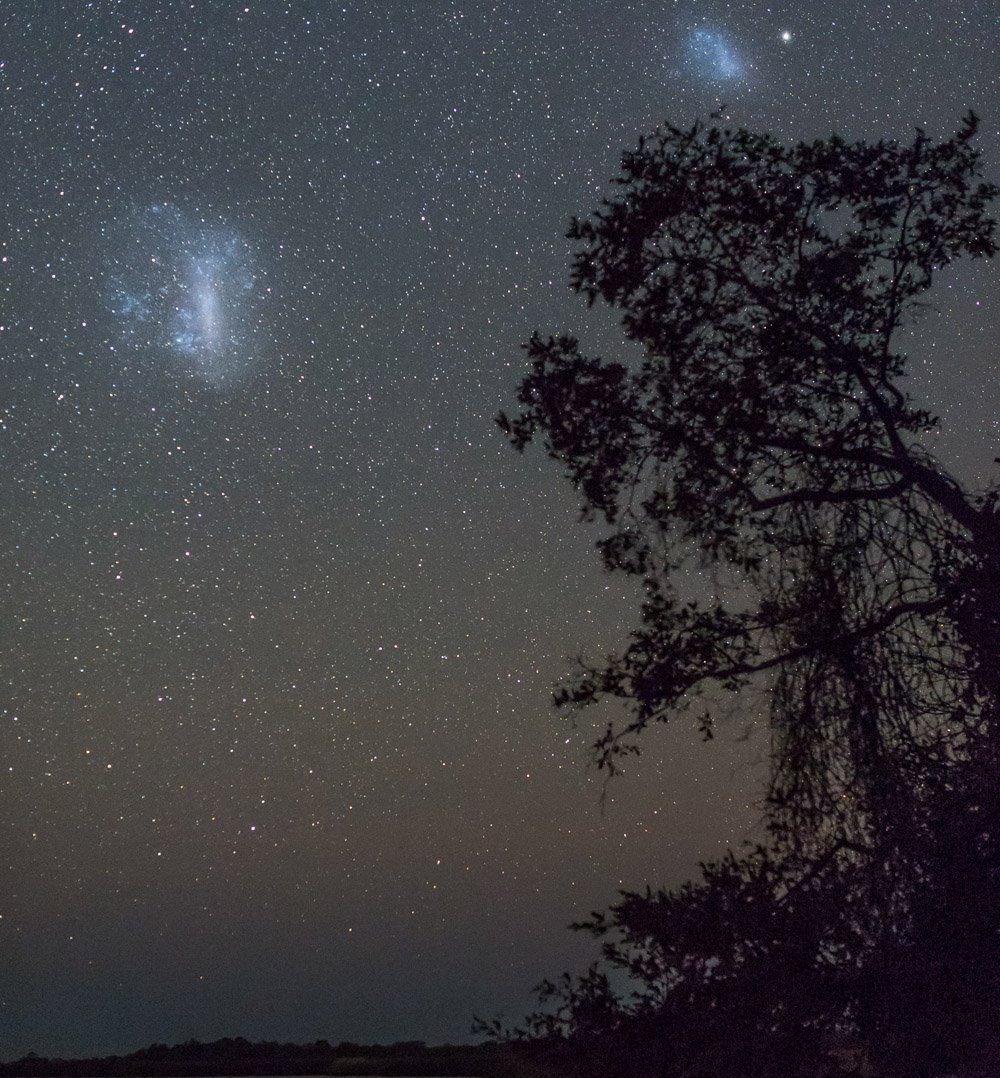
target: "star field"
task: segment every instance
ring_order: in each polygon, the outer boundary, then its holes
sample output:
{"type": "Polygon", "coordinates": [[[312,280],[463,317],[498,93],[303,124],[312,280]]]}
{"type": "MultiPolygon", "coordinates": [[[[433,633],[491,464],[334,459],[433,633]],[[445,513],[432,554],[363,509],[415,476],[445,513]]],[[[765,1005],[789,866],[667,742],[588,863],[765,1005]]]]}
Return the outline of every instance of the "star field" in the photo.
{"type": "MultiPolygon", "coordinates": [[[[610,3],[365,3],[24,0],[0,14],[0,104],[7,131],[0,189],[0,542],[3,548],[0,731],[0,943],[0,1055],[104,1053],[196,1037],[465,1040],[473,1014],[518,1016],[539,978],[590,960],[593,946],[564,928],[626,887],[675,882],[752,828],[767,737],[743,714],[707,746],[687,727],[652,732],[643,757],[607,788],[586,761],[594,716],[573,724],[550,711],[549,691],[575,654],[613,651],[626,636],[637,598],[627,582],[603,575],[572,493],[541,454],[514,455],[492,422],[513,400],[530,331],[574,329],[595,353],[621,347],[612,321],[583,307],[567,287],[567,218],[595,207],[623,149],[664,118],[684,126],[722,106],[734,121],[790,138],[948,135],[970,107],[982,114],[986,170],[997,177],[999,109],[995,3],[610,3]]],[[[936,308],[913,336],[914,389],[942,406],[941,455],[978,482],[998,454],[995,267],[943,277],[936,308]]]]}

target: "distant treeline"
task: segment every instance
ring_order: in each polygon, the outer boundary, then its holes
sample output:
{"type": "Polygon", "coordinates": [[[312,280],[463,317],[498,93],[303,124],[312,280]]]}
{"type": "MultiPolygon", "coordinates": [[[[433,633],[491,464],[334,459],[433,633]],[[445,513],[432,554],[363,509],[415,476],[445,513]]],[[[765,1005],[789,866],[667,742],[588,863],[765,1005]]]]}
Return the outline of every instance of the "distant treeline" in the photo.
{"type": "Polygon", "coordinates": [[[186,1078],[190,1076],[330,1075],[435,1076],[499,1076],[517,1069],[511,1047],[496,1044],[427,1046],[423,1041],[403,1041],[388,1045],[363,1045],[345,1041],[333,1046],[326,1039],[303,1045],[248,1041],[242,1038],[226,1038],[206,1044],[192,1040],[179,1045],[154,1044],[128,1055],[83,1059],[50,1059],[31,1054],[15,1061],[0,1064],[0,1078],[41,1078],[45,1076],[64,1076],[68,1078],[157,1078],[186,1078]]]}

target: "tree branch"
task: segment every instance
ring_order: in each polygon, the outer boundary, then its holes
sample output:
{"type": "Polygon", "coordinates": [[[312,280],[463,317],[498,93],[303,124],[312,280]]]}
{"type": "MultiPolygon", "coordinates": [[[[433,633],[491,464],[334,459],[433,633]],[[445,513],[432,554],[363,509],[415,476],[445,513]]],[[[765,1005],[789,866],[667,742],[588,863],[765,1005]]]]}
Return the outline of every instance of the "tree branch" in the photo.
{"type": "Polygon", "coordinates": [[[904,476],[891,483],[878,487],[849,489],[841,490],[801,489],[766,498],[758,498],[753,493],[748,491],[751,508],[757,511],[764,511],[787,505],[802,504],[834,504],[854,501],[890,498],[902,493],[913,486],[913,479],[904,476]]]}
{"type": "Polygon", "coordinates": [[[732,678],[760,673],[821,652],[831,650],[879,635],[901,618],[910,614],[929,614],[940,610],[948,605],[950,599],[940,596],[935,598],[919,601],[904,602],[888,609],[879,617],[868,623],[825,639],[819,643],[802,645],[757,663],[740,663],[708,673],[697,680],[711,679],[722,681],[732,678]]]}

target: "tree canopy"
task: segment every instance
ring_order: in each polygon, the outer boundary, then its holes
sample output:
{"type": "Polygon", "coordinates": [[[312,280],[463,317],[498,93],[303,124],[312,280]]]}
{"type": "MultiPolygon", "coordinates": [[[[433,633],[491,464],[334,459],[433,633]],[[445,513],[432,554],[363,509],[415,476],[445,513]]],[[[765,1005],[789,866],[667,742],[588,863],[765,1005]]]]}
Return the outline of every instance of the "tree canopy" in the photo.
{"type": "MultiPolygon", "coordinates": [[[[705,868],[703,881],[673,893],[630,895],[590,926],[607,940],[607,955],[645,986],[632,1003],[608,1002],[616,1027],[672,1029],[673,1073],[747,1073],[698,1056],[682,1066],[676,1023],[741,1019],[776,1060],[779,1032],[789,1049],[783,1073],[816,1073],[817,1046],[851,1029],[867,1037],[869,1064],[885,1059],[886,1073],[922,1073],[920,1059],[951,1059],[943,1045],[919,1049],[918,1024],[950,993],[953,1019],[970,1005],[971,983],[986,987],[985,954],[997,955],[1000,722],[1000,536],[996,490],[970,491],[934,456],[927,437],[939,419],[907,391],[899,330],[919,317],[935,277],[956,259],[993,256],[996,225],[987,213],[998,189],[981,178],[972,113],[953,138],[936,142],[919,130],[912,142],[850,143],[838,137],[794,145],[720,123],[660,127],[624,157],[612,193],[592,216],[572,220],[572,286],[592,305],[599,301],[619,312],[625,336],[642,348],[638,360],[592,359],[571,336],[532,336],[518,414],[498,420],[517,449],[539,440],[580,492],[584,514],[607,525],[598,547],[607,569],[641,578],[644,598],[626,649],[598,664],[582,663],[555,703],[570,710],[614,698],[621,708],[594,746],[597,763],[613,771],[622,754],[637,751],[644,730],[693,708],[710,735],[720,695],[758,687],[767,699],[772,745],[764,846],[705,868]],[[691,569],[707,570],[712,587],[690,587],[691,569]]],[[[593,981],[565,988],[562,1016],[547,1033],[574,1031],[593,981]]]]}

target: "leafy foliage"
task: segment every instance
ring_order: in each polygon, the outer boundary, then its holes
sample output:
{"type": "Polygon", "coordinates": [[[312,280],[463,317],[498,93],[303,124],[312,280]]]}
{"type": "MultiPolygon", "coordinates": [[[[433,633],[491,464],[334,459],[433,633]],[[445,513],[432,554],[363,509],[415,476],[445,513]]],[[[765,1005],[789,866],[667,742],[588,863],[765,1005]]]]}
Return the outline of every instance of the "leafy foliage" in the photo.
{"type": "Polygon", "coordinates": [[[866,1043],[870,1064],[897,1075],[951,1060],[959,1050],[927,1040],[935,1005],[964,1028],[969,1053],[983,1046],[967,1020],[970,984],[984,986],[981,1007],[997,1009],[1000,987],[983,956],[997,957],[998,750],[1000,562],[997,492],[970,493],[929,451],[926,436],[939,421],[904,390],[907,358],[895,345],[898,330],[919,315],[936,274],[957,258],[993,256],[996,225],[986,212],[998,189],[980,179],[972,114],[952,139],[934,143],[921,131],[909,145],[826,140],[793,146],[717,124],[660,128],[624,157],[614,194],[589,218],[573,220],[572,286],[589,301],[610,304],[643,357],[634,363],[588,358],[572,336],[532,337],[519,414],[498,421],[518,450],[539,439],[581,494],[584,514],[608,525],[599,546],[606,568],[641,578],[645,597],[628,648],[599,665],[582,664],[555,702],[572,710],[615,698],[625,719],[612,721],[594,746],[598,764],[612,771],[646,728],[697,706],[707,732],[720,696],[757,686],[767,693],[772,740],[766,846],[703,868],[703,880],[672,893],[629,895],[589,926],[606,941],[605,957],[642,986],[629,1001],[617,998],[599,972],[562,986],[561,1005],[530,1032],[566,1044],[642,1029],[642,1043],[663,1046],[659,1069],[668,1074],[814,1074],[849,1043],[866,1043]],[[685,570],[708,569],[715,586],[692,600],[685,570]],[[750,1043],[764,1053],[752,1066],[746,1061],[750,1043]]]}

